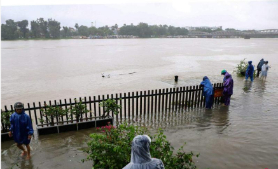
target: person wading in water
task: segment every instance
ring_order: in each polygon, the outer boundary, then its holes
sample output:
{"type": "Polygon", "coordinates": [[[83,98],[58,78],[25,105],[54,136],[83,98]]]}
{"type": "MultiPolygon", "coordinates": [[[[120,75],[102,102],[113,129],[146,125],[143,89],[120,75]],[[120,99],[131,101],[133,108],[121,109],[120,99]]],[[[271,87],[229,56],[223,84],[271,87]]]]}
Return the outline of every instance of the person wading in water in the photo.
{"type": "Polygon", "coordinates": [[[9,137],[13,137],[15,142],[17,143],[17,147],[22,151],[21,157],[22,156],[28,155],[26,159],[30,159],[30,145],[29,145],[34,131],[33,130],[32,123],[30,118],[25,112],[23,103],[19,102],[16,102],[14,105],[15,112],[11,115],[10,120],[10,128],[9,137]],[[22,146],[25,145],[27,149],[27,151],[26,152],[25,148],[22,146]]]}

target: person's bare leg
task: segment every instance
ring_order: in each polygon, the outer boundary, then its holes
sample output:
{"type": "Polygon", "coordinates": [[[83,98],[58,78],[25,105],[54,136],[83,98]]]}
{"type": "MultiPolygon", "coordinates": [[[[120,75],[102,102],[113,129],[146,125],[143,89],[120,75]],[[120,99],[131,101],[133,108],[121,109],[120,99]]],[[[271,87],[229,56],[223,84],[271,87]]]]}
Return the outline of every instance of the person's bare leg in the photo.
{"type": "Polygon", "coordinates": [[[30,151],[30,145],[28,145],[30,144],[26,145],[27,151],[27,155],[26,159],[30,159],[31,158],[30,153],[31,149],[30,151]]]}
{"type": "Polygon", "coordinates": [[[24,148],[22,144],[17,144],[17,147],[23,151],[21,155],[22,156],[26,155],[27,153],[27,152],[24,148]]]}

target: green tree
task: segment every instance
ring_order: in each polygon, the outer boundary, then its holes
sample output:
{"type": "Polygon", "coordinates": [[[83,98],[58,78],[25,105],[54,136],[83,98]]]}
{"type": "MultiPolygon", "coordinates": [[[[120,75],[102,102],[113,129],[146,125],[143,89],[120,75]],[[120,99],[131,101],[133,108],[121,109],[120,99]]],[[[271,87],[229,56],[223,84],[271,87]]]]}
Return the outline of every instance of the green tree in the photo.
{"type": "Polygon", "coordinates": [[[75,26],[75,27],[78,32],[79,27],[78,23],[76,23],[75,26]]]}
{"type": "Polygon", "coordinates": [[[172,36],[177,35],[176,28],[172,26],[169,26],[168,29],[169,34],[172,36]]]}
{"type": "Polygon", "coordinates": [[[81,36],[88,36],[89,34],[89,30],[87,26],[80,25],[82,26],[78,27],[78,31],[81,36]]]}
{"type": "Polygon", "coordinates": [[[41,18],[37,19],[37,21],[38,25],[39,23],[40,33],[42,36],[45,36],[45,38],[49,38],[50,36],[49,37],[48,26],[48,22],[43,19],[45,18],[41,18]]]}
{"type": "Polygon", "coordinates": [[[17,28],[17,23],[13,22],[15,21],[10,19],[8,20],[6,20],[6,24],[2,24],[1,27],[1,39],[10,40],[15,39],[17,38],[16,34],[17,28]]]}
{"type": "Polygon", "coordinates": [[[98,29],[95,27],[93,26],[89,28],[89,35],[94,35],[92,36],[98,35],[98,29]]]}
{"type": "Polygon", "coordinates": [[[63,26],[63,29],[61,31],[61,35],[62,37],[66,37],[70,36],[70,31],[68,27],[63,26]]]}
{"type": "Polygon", "coordinates": [[[113,35],[113,31],[109,29],[110,28],[106,25],[107,26],[101,27],[98,28],[99,32],[100,35],[105,36],[109,35],[113,35]]]}
{"type": "Polygon", "coordinates": [[[60,22],[54,21],[56,20],[48,19],[48,27],[50,35],[54,38],[59,38],[60,36],[60,27],[61,29],[60,25],[60,22]]]}
{"type": "Polygon", "coordinates": [[[39,25],[36,21],[32,20],[34,21],[31,21],[31,27],[32,37],[37,38],[41,37],[40,36],[40,29],[39,25]]]}
{"type": "Polygon", "coordinates": [[[26,36],[27,31],[28,33],[29,31],[28,27],[27,29],[28,24],[28,20],[21,20],[23,21],[18,21],[17,24],[20,29],[20,30],[23,34],[24,39],[25,38],[29,38],[26,36]]]}
{"type": "Polygon", "coordinates": [[[148,24],[144,23],[139,23],[137,26],[138,32],[138,36],[144,38],[150,37],[151,35],[151,30],[148,26],[148,24]]]}

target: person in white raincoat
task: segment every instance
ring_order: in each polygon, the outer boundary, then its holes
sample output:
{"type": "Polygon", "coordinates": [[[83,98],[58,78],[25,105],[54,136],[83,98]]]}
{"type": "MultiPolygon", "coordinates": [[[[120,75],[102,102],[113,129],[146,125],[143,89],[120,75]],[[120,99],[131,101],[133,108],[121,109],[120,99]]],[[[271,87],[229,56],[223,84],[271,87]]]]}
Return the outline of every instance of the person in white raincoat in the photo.
{"type": "Polygon", "coordinates": [[[151,140],[149,136],[145,135],[138,135],[133,139],[132,143],[131,156],[131,162],[124,167],[123,169],[164,169],[164,165],[162,161],[160,159],[152,158],[149,150],[151,142],[151,140]]]}
{"type": "Polygon", "coordinates": [[[265,61],[264,65],[262,67],[261,74],[260,75],[261,79],[266,80],[268,69],[271,67],[268,65],[268,61],[265,61]]]}

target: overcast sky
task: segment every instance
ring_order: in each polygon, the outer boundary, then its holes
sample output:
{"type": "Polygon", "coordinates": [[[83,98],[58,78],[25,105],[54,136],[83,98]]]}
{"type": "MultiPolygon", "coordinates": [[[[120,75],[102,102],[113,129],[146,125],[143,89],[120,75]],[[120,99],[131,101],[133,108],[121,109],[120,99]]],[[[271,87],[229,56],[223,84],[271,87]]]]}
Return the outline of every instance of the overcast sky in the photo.
{"type": "Polygon", "coordinates": [[[144,22],[151,25],[158,24],[164,24],[183,27],[188,26],[223,26],[223,28],[250,29],[262,30],[263,29],[278,29],[278,1],[267,1],[261,0],[257,1],[245,0],[240,1],[234,0],[215,1],[205,0],[188,1],[184,2],[180,1],[154,0],[150,3],[144,0],[139,2],[135,0],[132,3],[124,1],[113,1],[113,3],[106,1],[102,1],[92,4],[85,4],[89,2],[80,0],[75,3],[71,0],[61,3],[55,3],[60,1],[59,0],[53,1],[49,0],[42,4],[46,5],[39,5],[34,1],[30,0],[28,5],[27,1],[4,0],[1,5],[1,22],[4,23],[8,18],[17,21],[26,19],[30,21],[42,17],[46,19],[52,18],[60,22],[62,26],[67,26],[74,27],[76,22],[80,25],[91,26],[91,22],[96,22],[96,26],[98,27],[106,25],[111,26],[117,23],[119,26],[132,23],[136,25],[140,22],[144,22]],[[80,4],[73,4],[79,2],[80,4]]]}

